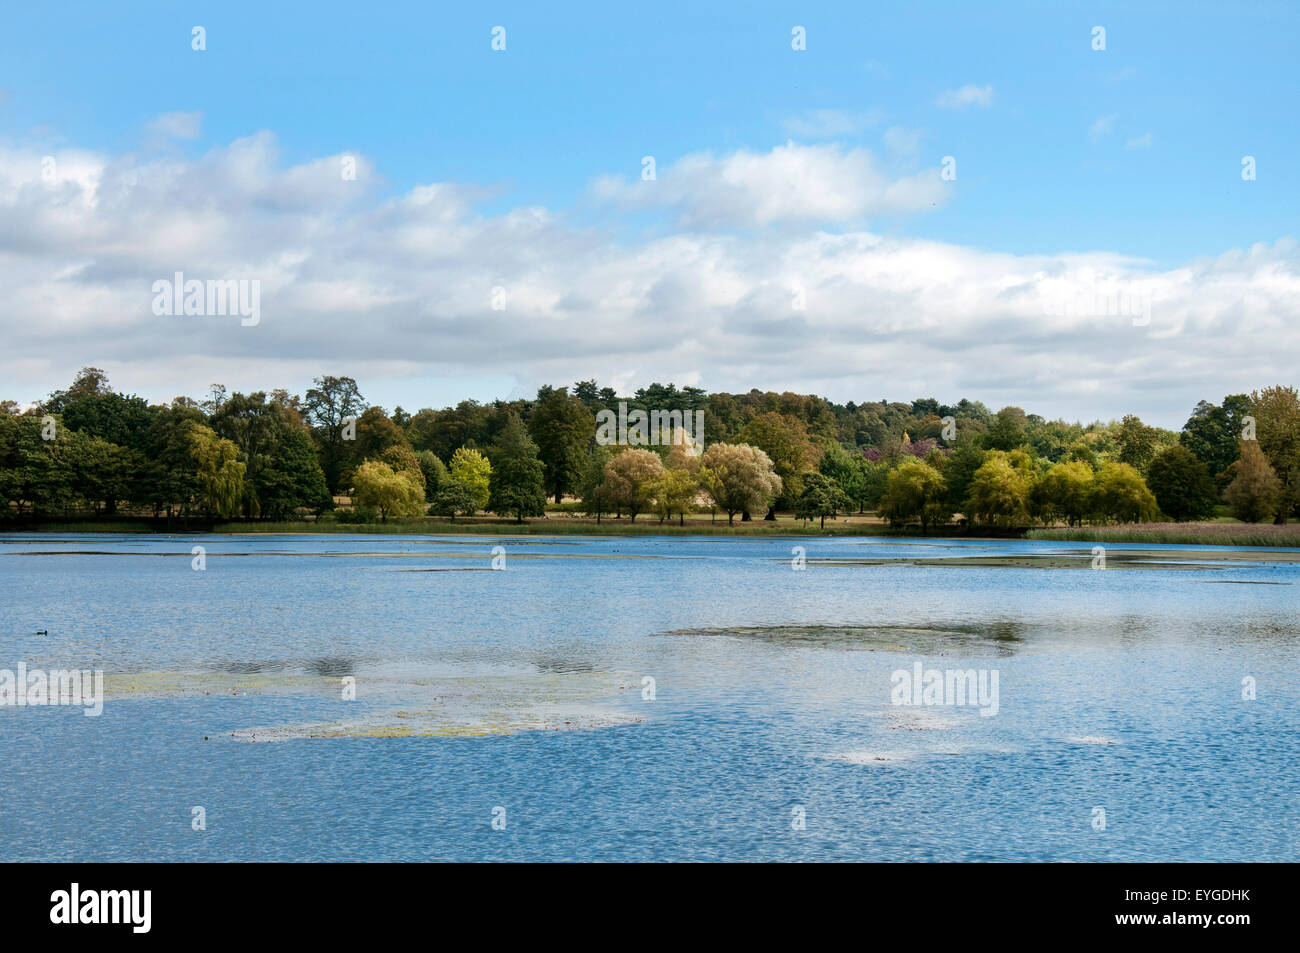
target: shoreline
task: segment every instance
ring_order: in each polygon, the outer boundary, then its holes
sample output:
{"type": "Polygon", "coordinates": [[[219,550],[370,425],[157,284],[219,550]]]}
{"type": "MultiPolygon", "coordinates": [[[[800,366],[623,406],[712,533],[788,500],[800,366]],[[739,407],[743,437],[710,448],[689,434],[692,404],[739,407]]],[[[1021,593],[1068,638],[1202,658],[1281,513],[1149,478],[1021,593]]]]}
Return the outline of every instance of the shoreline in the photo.
{"type": "Polygon", "coordinates": [[[521,524],[508,520],[474,521],[406,520],[383,523],[353,523],[302,521],[272,522],[241,521],[172,525],[147,518],[122,518],[0,523],[0,533],[34,534],[69,533],[117,535],[187,535],[248,536],[271,535],[323,536],[330,535],[508,537],[565,536],[594,538],[653,536],[666,537],[769,538],[868,537],[976,541],[1021,540],[1055,542],[1191,545],[1300,549],[1300,522],[1282,525],[1211,522],[1136,524],[1102,526],[1033,528],[998,531],[957,531],[952,527],[922,533],[919,527],[893,528],[882,522],[839,520],[820,528],[814,521],[804,525],[790,519],[728,523],[695,521],[682,525],[672,522],[606,520],[599,524],[575,519],[533,519],[521,524]]]}

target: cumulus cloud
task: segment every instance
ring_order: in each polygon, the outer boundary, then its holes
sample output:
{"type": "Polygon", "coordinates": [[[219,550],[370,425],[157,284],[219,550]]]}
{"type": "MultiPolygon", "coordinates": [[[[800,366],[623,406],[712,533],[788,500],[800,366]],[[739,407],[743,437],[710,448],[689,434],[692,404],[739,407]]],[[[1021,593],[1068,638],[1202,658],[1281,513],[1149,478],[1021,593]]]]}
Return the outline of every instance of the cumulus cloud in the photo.
{"type": "Polygon", "coordinates": [[[1143,149],[1150,148],[1153,142],[1153,134],[1149,131],[1141,136],[1127,140],[1126,145],[1126,149],[1143,149]]]}
{"type": "Polygon", "coordinates": [[[720,158],[709,153],[689,155],[658,171],[656,180],[627,181],[618,177],[601,177],[591,191],[597,199],[628,209],[660,208],[674,212],[681,227],[705,230],[785,224],[801,225],[860,221],[871,216],[927,210],[945,201],[948,193],[937,168],[905,176],[890,177],[871,153],[863,149],[844,150],[837,146],[787,144],[765,153],[740,151],[720,158]]]}
{"type": "Polygon", "coordinates": [[[429,402],[430,380],[492,381],[492,396],[590,377],[624,389],[658,379],[720,390],[756,387],[817,392],[838,400],[937,396],[1019,404],[1038,413],[1105,418],[1134,410],[1153,422],[1178,425],[1197,400],[1292,378],[1300,353],[1300,249],[1289,239],[1166,268],[1106,253],[1044,256],[1002,254],[938,242],[883,236],[851,223],[881,208],[916,208],[930,180],[897,188],[866,153],[788,146],[763,154],[689,157],[660,170],[658,182],[608,185],[614,200],[675,210],[691,227],[642,237],[575,225],[563,210],[519,206],[495,215],[479,211],[489,190],[462,183],[434,183],[388,195],[366,156],[334,156],[285,167],[271,135],[262,134],[227,144],[195,159],[118,157],[71,151],[55,154],[57,175],[44,178],[39,151],[0,151],[0,279],[6,291],[0,398],[30,400],[68,382],[82,364],[104,367],[116,383],[156,400],[201,392],[213,380],[241,390],[282,386],[301,391],[320,373],[351,374],[367,386],[385,382],[408,408],[429,402]],[[261,323],[244,328],[236,317],[158,317],[151,312],[151,284],[178,271],[193,279],[249,278],[261,281],[261,323]],[[780,221],[789,227],[735,230],[732,226],[780,221]],[[347,158],[355,161],[355,180],[340,174],[347,158]],[[504,311],[492,307],[496,288],[504,293],[504,311]]]}
{"type": "Polygon", "coordinates": [[[959,109],[971,106],[987,107],[991,106],[993,101],[994,89],[992,85],[979,86],[968,84],[957,89],[944,91],[937,98],[937,105],[942,108],[959,109]]]}

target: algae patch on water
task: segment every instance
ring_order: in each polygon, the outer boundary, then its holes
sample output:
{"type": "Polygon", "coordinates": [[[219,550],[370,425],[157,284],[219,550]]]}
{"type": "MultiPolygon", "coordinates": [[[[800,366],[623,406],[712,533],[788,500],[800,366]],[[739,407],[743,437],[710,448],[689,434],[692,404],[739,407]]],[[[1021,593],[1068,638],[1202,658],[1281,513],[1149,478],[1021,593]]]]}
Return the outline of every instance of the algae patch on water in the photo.
{"type": "Polygon", "coordinates": [[[242,741],[275,741],[329,738],[457,738],[507,735],[525,731],[584,730],[635,724],[645,719],[630,704],[631,677],[617,673],[595,672],[543,672],[486,676],[432,676],[409,679],[357,679],[358,697],[367,700],[367,708],[355,717],[326,722],[239,729],[230,735],[242,741]]]}
{"type": "Polygon", "coordinates": [[[1009,655],[1022,640],[1020,627],[1014,622],[997,622],[984,627],[968,626],[922,627],[887,625],[777,625],[679,629],[660,633],[660,636],[685,637],[728,637],[796,647],[826,648],[910,653],[923,655],[1002,656],[1009,655]]]}
{"type": "Polygon", "coordinates": [[[312,738],[451,738],[493,736],[540,730],[581,730],[635,724],[644,720],[644,711],[639,711],[640,685],[627,673],[580,671],[527,671],[498,675],[449,675],[403,669],[366,675],[363,670],[345,679],[306,672],[239,672],[235,671],[122,673],[105,675],[105,697],[108,702],[130,699],[301,696],[314,697],[332,714],[318,722],[239,728],[228,734],[241,741],[275,741],[312,738]],[[355,701],[344,701],[343,685],[354,680],[355,701]],[[350,717],[327,720],[339,712],[338,704],[345,704],[350,717]]]}

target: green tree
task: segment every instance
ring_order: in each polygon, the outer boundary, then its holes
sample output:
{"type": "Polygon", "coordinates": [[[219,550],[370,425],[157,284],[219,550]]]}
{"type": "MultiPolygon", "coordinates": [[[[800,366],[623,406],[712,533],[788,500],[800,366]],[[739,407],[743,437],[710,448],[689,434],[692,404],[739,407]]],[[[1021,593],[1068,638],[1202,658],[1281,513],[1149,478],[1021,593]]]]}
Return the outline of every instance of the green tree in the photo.
{"type": "Polygon", "coordinates": [[[1250,414],[1250,397],[1244,394],[1227,395],[1219,406],[1203,400],[1198,403],[1183,428],[1179,438],[1181,443],[1208,467],[1212,478],[1226,472],[1239,456],[1239,442],[1242,438],[1245,417],[1250,414]]]}
{"type": "Polygon", "coordinates": [[[55,418],[55,440],[43,439],[46,428],[40,415],[0,416],[0,497],[6,505],[6,514],[11,504],[18,515],[38,515],[67,509],[73,501],[72,473],[56,450],[60,440],[65,444],[70,440],[70,432],[60,426],[55,418]]]}
{"type": "Polygon", "coordinates": [[[313,434],[320,449],[322,467],[330,495],[339,493],[344,467],[350,456],[345,436],[351,432],[349,422],[355,422],[366,407],[365,400],[359,391],[355,380],[347,377],[323,376],[314,380],[315,386],[307,391],[304,406],[313,434]]]}
{"type": "Polygon", "coordinates": [[[1092,507],[1093,517],[1101,522],[1140,522],[1154,519],[1158,509],[1155,498],[1136,469],[1130,464],[1108,461],[1102,463],[1095,475],[1092,507]]]}
{"type": "Polygon", "coordinates": [[[422,498],[427,494],[427,487],[423,468],[417,456],[405,442],[391,444],[379,455],[379,459],[388,465],[396,472],[406,473],[419,486],[422,498]]]}
{"type": "Polygon", "coordinates": [[[198,407],[175,403],[169,407],[156,409],[146,440],[145,460],[141,478],[132,488],[129,495],[133,502],[151,509],[155,518],[165,512],[169,520],[175,515],[187,516],[198,506],[201,492],[190,446],[191,425],[202,425],[205,417],[198,407]]]}
{"type": "Polygon", "coordinates": [[[131,451],[101,438],[69,429],[65,439],[53,444],[60,461],[67,469],[70,489],[76,501],[97,515],[101,512],[114,513],[119,501],[127,498],[131,487],[139,478],[141,459],[131,451]]]}
{"type": "Polygon", "coordinates": [[[187,439],[194,466],[200,505],[211,519],[228,519],[238,515],[245,496],[245,463],[238,461],[239,449],[232,441],[219,437],[211,428],[191,422],[187,427],[187,439]]]}
{"type": "Polygon", "coordinates": [[[1026,526],[1030,521],[1031,493],[1035,484],[1034,473],[1026,455],[1017,455],[995,450],[989,452],[984,461],[974,473],[971,483],[968,506],[971,522],[989,526],[1006,527],[1026,526]]]}
{"type": "Polygon", "coordinates": [[[1276,386],[1251,393],[1251,411],[1256,420],[1258,445],[1271,465],[1280,484],[1279,497],[1275,523],[1283,524],[1300,503],[1300,399],[1294,387],[1276,386]]]}
{"type": "Polygon", "coordinates": [[[532,440],[519,417],[512,413],[506,426],[498,438],[493,448],[488,508],[499,515],[513,515],[517,523],[522,523],[525,517],[544,515],[546,502],[543,464],[539,457],[537,444],[532,440]]]}
{"type": "Polygon", "coordinates": [[[593,415],[578,398],[570,396],[566,387],[555,388],[546,386],[539,389],[536,403],[528,420],[528,430],[538,449],[538,454],[545,468],[545,488],[558,505],[564,495],[577,487],[581,478],[582,468],[595,426],[593,415]]]}
{"type": "Polygon", "coordinates": [[[415,451],[415,455],[424,478],[426,502],[433,503],[440,489],[449,478],[447,467],[438,456],[431,451],[425,450],[415,451]]]}
{"type": "Polygon", "coordinates": [[[802,475],[803,489],[796,501],[795,516],[801,520],[820,519],[820,528],[824,528],[824,521],[827,516],[834,516],[839,510],[849,507],[852,503],[835,480],[821,472],[809,471],[802,475]]]}
{"type": "Polygon", "coordinates": [[[265,392],[260,391],[247,395],[236,393],[223,401],[211,417],[210,425],[219,436],[236,444],[246,468],[244,497],[241,504],[245,517],[263,516],[273,519],[287,519],[299,506],[320,511],[332,504],[314,448],[300,416],[283,391],[269,398],[265,392]]]}
{"type": "Polygon", "coordinates": [[[1070,526],[1079,526],[1091,512],[1094,475],[1093,468],[1081,460],[1070,460],[1053,465],[1041,478],[1030,494],[1044,523],[1062,519],[1070,526]]]}
{"type": "Polygon", "coordinates": [[[850,491],[861,512],[865,509],[878,509],[886,491],[890,467],[882,461],[871,461],[862,456],[856,456],[854,462],[858,477],[850,491]]]}
{"type": "Polygon", "coordinates": [[[984,447],[989,450],[1011,451],[1023,447],[1029,442],[1026,434],[1027,420],[1025,412],[1019,407],[1009,406],[997,411],[983,437],[984,447]]]}
{"type": "Polygon", "coordinates": [[[1223,493],[1236,519],[1254,523],[1273,517],[1281,506],[1282,486],[1272,466],[1256,440],[1242,440],[1240,456],[1235,465],[1235,477],[1223,493]]]}
{"type": "Polygon", "coordinates": [[[1135,415],[1124,415],[1115,433],[1115,437],[1118,448],[1117,460],[1121,463],[1128,464],[1140,472],[1144,472],[1158,450],[1160,431],[1145,424],[1135,415]]]}
{"type": "Polygon", "coordinates": [[[964,431],[958,437],[952,450],[948,455],[943,471],[946,487],[946,497],[948,505],[956,512],[966,513],[971,487],[975,474],[984,463],[987,452],[982,448],[980,435],[964,431]]]}
{"type": "Polygon", "coordinates": [[[449,475],[451,483],[461,483],[469,489],[474,506],[472,512],[483,509],[487,506],[490,496],[490,480],[492,468],[488,459],[479,450],[461,447],[453,453],[449,468],[449,475]]]}
{"type": "Polygon", "coordinates": [[[605,468],[613,456],[607,447],[597,445],[588,456],[583,466],[579,490],[584,512],[589,516],[595,514],[599,526],[603,513],[612,510],[614,505],[608,495],[608,489],[605,484],[605,468]]]}
{"type": "Polygon", "coordinates": [[[1213,514],[1216,497],[1214,484],[1208,467],[1181,443],[1164,450],[1154,457],[1148,468],[1147,484],[1153,493],[1161,511],[1176,521],[1203,519],[1213,514]]]}
{"type": "Polygon", "coordinates": [[[932,466],[920,460],[913,458],[904,461],[889,474],[884,495],[881,502],[880,513],[894,525],[904,525],[914,518],[920,521],[924,533],[932,523],[946,520],[951,513],[945,502],[946,486],[943,476],[932,466]]]}
{"type": "Polygon", "coordinates": [[[457,515],[473,515],[479,508],[476,493],[470,485],[449,478],[441,484],[430,508],[430,513],[450,517],[453,521],[457,515]]]}
{"type": "Polygon", "coordinates": [[[850,485],[861,476],[855,465],[855,454],[850,454],[840,443],[833,443],[825,449],[818,463],[817,471],[835,481],[838,486],[847,493],[850,485]]]}
{"type": "Polygon", "coordinates": [[[363,460],[380,459],[387,450],[394,447],[405,447],[409,452],[410,448],[404,431],[387,415],[381,406],[369,406],[357,418],[355,439],[345,453],[345,462],[353,465],[363,460]]]}
{"type": "Polygon", "coordinates": [[[783,492],[772,500],[766,519],[775,519],[774,509],[777,502],[796,499],[802,490],[802,474],[817,465],[820,452],[809,439],[805,425],[797,418],[777,412],[768,412],[759,415],[745,425],[736,438],[739,443],[753,446],[763,451],[770,458],[775,474],[782,480],[783,492]]]}
{"type": "Polygon", "coordinates": [[[649,489],[654,503],[654,510],[659,516],[661,523],[675,513],[679,515],[679,525],[684,525],[684,515],[694,503],[700,487],[693,473],[685,469],[674,469],[670,468],[665,470],[651,482],[649,489]]]}
{"type": "Polygon", "coordinates": [[[134,450],[143,449],[152,417],[147,402],[142,398],[114,393],[102,369],[84,367],[68,391],[55,391],[43,404],[41,412],[59,415],[62,426],[90,437],[97,437],[116,445],[134,450]]]}

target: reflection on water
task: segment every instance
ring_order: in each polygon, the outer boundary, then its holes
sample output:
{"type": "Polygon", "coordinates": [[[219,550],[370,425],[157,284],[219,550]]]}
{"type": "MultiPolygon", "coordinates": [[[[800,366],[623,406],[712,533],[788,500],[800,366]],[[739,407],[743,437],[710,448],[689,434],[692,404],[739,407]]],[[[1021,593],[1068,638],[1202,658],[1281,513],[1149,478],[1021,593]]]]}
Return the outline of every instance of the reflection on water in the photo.
{"type": "Polygon", "coordinates": [[[311,660],[306,668],[313,674],[323,677],[341,677],[354,675],[356,671],[356,660],[348,657],[324,657],[311,660]]]}
{"type": "Polygon", "coordinates": [[[62,708],[0,708],[0,834],[15,859],[332,859],[1251,860],[1300,860],[1295,790],[1300,784],[1300,566],[1293,551],[1107,546],[1107,571],[1088,571],[1091,545],[978,540],[665,538],[148,537],[0,535],[0,667],[104,668],[107,701],[98,719],[62,708]],[[891,673],[923,669],[997,671],[1000,697],[994,718],[965,706],[901,707],[891,702],[891,673]],[[189,807],[200,802],[220,821],[199,838],[188,828],[189,807]],[[492,805],[508,807],[512,829],[484,837],[492,805]],[[790,805],[807,806],[808,828],[791,837],[790,805]],[[487,569],[492,546],[506,546],[506,571],[487,569]],[[207,547],[207,571],[190,570],[190,548],[207,547]],[[807,570],[791,571],[790,548],[806,547],[807,570]],[[1097,804],[1111,821],[1103,835],[1089,824],[1097,804]],[[343,698],[341,679],[355,679],[356,700],[343,698]]]}

